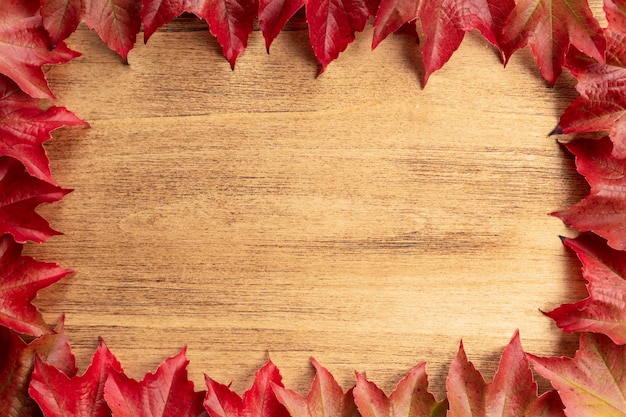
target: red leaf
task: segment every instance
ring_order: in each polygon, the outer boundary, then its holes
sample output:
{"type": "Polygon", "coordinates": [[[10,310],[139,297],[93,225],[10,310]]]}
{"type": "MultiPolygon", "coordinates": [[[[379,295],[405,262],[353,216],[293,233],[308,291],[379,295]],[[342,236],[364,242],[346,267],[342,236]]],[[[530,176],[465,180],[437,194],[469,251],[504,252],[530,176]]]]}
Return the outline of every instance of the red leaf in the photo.
{"type": "Polygon", "coordinates": [[[44,148],[43,143],[51,138],[51,131],[64,126],[86,126],[87,124],[63,107],[51,107],[45,111],[39,108],[38,101],[24,93],[9,79],[0,75],[0,155],[13,157],[23,163],[30,174],[51,184],[55,184],[50,172],[48,159],[44,148]]]}
{"type": "Polygon", "coordinates": [[[63,330],[63,322],[61,319],[54,333],[42,336],[29,344],[25,343],[19,336],[5,328],[0,327],[0,415],[4,417],[30,417],[41,414],[39,409],[35,403],[29,396],[27,391],[30,378],[33,371],[36,355],[45,362],[58,368],[68,375],[74,376],[76,372],[75,360],[71,352],[68,340],[63,330]]]}
{"type": "Polygon", "coordinates": [[[3,271],[0,277],[0,325],[7,327],[19,333],[37,336],[51,332],[37,308],[31,303],[39,290],[51,285],[72,272],[71,270],[64,269],[54,264],[35,261],[32,257],[21,256],[23,246],[14,242],[10,235],[5,235],[0,238],[0,271],[3,271]]]}
{"type": "Polygon", "coordinates": [[[626,344],[626,260],[623,253],[609,248],[604,240],[592,235],[583,235],[575,239],[565,239],[564,243],[576,252],[583,265],[583,276],[588,282],[589,297],[576,303],[563,305],[546,314],[555,320],[557,325],[567,332],[594,332],[606,334],[617,344],[626,344]]]}
{"type": "Polygon", "coordinates": [[[141,19],[144,25],[144,42],[147,43],[150,37],[161,27],[168,23],[176,17],[186,12],[197,14],[201,13],[205,0],[142,0],[141,19]]]}
{"type": "Polygon", "coordinates": [[[425,70],[425,84],[433,72],[439,69],[445,64],[460,45],[466,32],[476,29],[480,31],[487,40],[497,47],[500,47],[500,35],[503,23],[514,6],[514,0],[438,0],[424,2],[419,11],[419,16],[425,36],[425,40],[422,52],[425,70]]]}
{"type": "Polygon", "coordinates": [[[3,2],[0,8],[0,73],[4,74],[16,82],[23,91],[35,98],[55,98],[49,88],[41,66],[48,64],[55,64],[67,62],[80,55],[67,48],[65,44],[61,42],[53,49],[47,33],[43,25],[41,16],[39,12],[40,6],[39,0],[24,0],[20,1],[3,2]]]}
{"type": "Polygon", "coordinates": [[[141,24],[140,14],[141,4],[141,0],[89,0],[88,6],[85,11],[84,20],[88,27],[95,30],[103,41],[113,50],[121,55],[126,60],[129,52],[134,46],[141,24]]]}
{"type": "Polygon", "coordinates": [[[64,417],[68,416],[77,417],[106,417],[111,416],[111,411],[104,399],[104,384],[111,369],[122,373],[122,368],[117,360],[101,340],[92,360],[91,364],[83,375],[70,377],[54,366],[37,359],[30,383],[29,393],[40,407],[46,417],[64,417]]]}
{"type": "Polygon", "coordinates": [[[43,24],[49,35],[53,45],[58,44],[72,34],[77,28],[85,12],[85,0],[42,0],[41,14],[43,19],[43,24]]]}
{"type": "Polygon", "coordinates": [[[196,417],[203,414],[202,401],[205,392],[195,392],[193,382],[189,381],[186,368],[189,362],[185,356],[186,348],[183,348],[177,355],[166,360],[160,365],[155,374],[148,373],[142,381],[138,382],[115,369],[110,371],[104,387],[104,396],[115,417],[196,417]]]}
{"type": "Polygon", "coordinates": [[[324,71],[329,63],[338,57],[355,38],[355,33],[363,30],[370,16],[375,15],[379,0],[307,0],[306,5],[306,11],[310,40],[315,56],[322,66],[320,73],[324,71]]]}
{"type": "Polygon", "coordinates": [[[600,26],[593,16],[586,0],[519,0],[504,25],[502,44],[504,53],[507,60],[517,50],[529,44],[533,54],[537,59],[542,76],[552,85],[561,73],[566,54],[571,44],[599,62],[604,62],[605,42],[600,26]]]}
{"type": "Polygon", "coordinates": [[[446,415],[447,407],[447,401],[437,402],[432,394],[428,392],[428,379],[425,369],[426,364],[422,363],[410,371],[405,378],[400,381],[389,397],[373,383],[360,374],[356,373],[357,383],[353,394],[360,414],[364,417],[397,417],[401,416],[412,417],[442,417],[446,415]]]}
{"type": "Polygon", "coordinates": [[[580,347],[573,359],[552,357],[541,358],[533,355],[528,355],[536,371],[549,380],[559,393],[569,416],[626,416],[626,382],[624,370],[626,366],[626,347],[613,344],[606,336],[582,333],[580,339],[580,347]]]}
{"type": "Polygon", "coordinates": [[[266,49],[269,53],[270,46],[273,41],[279,34],[289,19],[305,4],[305,0],[259,0],[259,12],[258,10],[259,26],[265,39],[266,45],[266,49]]]}
{"type": "Polygon", "coordinates": [[[581,96],[569,106],[561,117],[559,125],[563,133],[579,133],[599,131],[610,131],[610,136],[614,143],[613,154],[617,157],[626,158],[626,86],[626,27],[624,9],[626,9],[626,2],[622,0],[616,1],[606,0],[604,5],[609,25],[604,32],[607,44],[607,54],[606,63],[600,63],[579,53],[569,54],[566,63],[567,67],[578,80],[577,89],[581,96]]]}
{"type": "Polygon", "coordinates": [[[450,417],[472,416],[477,417],[533,417],[564,416],[562,405],[555,393],[547,393],[538,398],[537,386],[529,366],[529,362],[521,346],[518,332],[505,349],[501,358],[499,366],[492,383],[487,384],[481,375],[467,359],[462,343],[455,360],[451,365],[446,384],[450,406],[450,417]]]}
{"type": "Polygon", "coordinates": [[[34,211],[39,204],[60,201],[70,190],[63,189],[31,176],[26,172],[24,166],[14,159],[7,157],[0,157],[0,235],[7,233],[11,234],[18,243],[24,243],[28,240],[39,243],[46,241],[49,237],[60,234],[49,227],[49,223],[34,211]]]}
{"type": "Polygon", "coordinates": [[[207,0],[203,8],[198,15],[203,18],[208,22],[210,31],[217,39],[219,43],[222,47],[223,53],[233,69],[238,56],[246,49],[248,38],[253,29],[253,24],[256,17],[259,5],[257,0],[207,0]]]}
{"type": "Polygon", "coordinates": [[[351,390],[344,394],[342,389],[328,370],[324,368],[313,358],[312,363],[316,370],[316,375],[312,383],[311,388],[306,398],[291,390],[278,385],[273,385],[272,387],[279,402],[286,407],[291,417],[351,417],[356,414],[356,408],[351,390]]]}
{"type": "Polygon", "coordinates": [[[626,250],[626,159],[618,159],[612,156],[612,142],[607,138],[600,140],[581,140],[568,143],[567,148],[576,155],[576,165],[579,172],[584,175],[591,186],[590,195],[567,210],[553,214],[559,217],[569,226],[581,231],[592,231],[608,240],[610,246],[619,250],[626,250]]]}
{"type": "Polygon", "coordinates": [[[381,0],[380,4],[373,23],[374,31],[372,45],[372,49],[376,48],[386,37],[402,28],[407,23],[413,21],[418,18],[419,9],[422,4],[422,0],[381,0]]]}
{"type": "Polygon", "coordinates": [[[245,417],[249,416],[262,417],[289,417],[289,413],[278,400],[272,388],[277,386],[282,387],[282,378],[278,370],[272,362],[268,361],[255,375],[255,379],[251,388],[243,394],[243,398],[238,395],[227,386],[219,383],[209,377],[205,377],[208,389],[204,403],[206,409],[211,417],[245,417]]]}

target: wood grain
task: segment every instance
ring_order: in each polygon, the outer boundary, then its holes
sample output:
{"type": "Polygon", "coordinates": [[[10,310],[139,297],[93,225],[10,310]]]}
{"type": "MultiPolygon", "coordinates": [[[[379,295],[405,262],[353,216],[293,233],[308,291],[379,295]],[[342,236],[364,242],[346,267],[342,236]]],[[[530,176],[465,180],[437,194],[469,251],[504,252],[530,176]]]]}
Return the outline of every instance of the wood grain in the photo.
{"type": "Polygon", "coordinates": [[[494,49],[471,33],[451,61],[422,88],[418,44],[406,37],[392,37],[370,53],[371,27],[319,79],[304,27],[296,25],[281,34],[266,56],[261,35],[254,31],[248,49],[232,72],[205,27],[190,19],[180,19],[155,34],[148,45],[138,44],[126,65],[83,26],[67,42],[84,56],[67,65],[50,68],[48,75],[59,102],[92,124],[90,129],[59,130],[47,147],[57,182],[75,190],[62,203],[40,209],[65,235],[26,249],[29,254],[77,270],[74,275],[41,294],[37,302],[51,323],[65,312],[67,330],[83,370],[101,335],[132,377],[139,378],[187,343],[191,376],[200,389],[205,373],[243,393],[269,353],[290,387],[305,393],[312,377],[310,355],[329,368],[346,389],[354,382],[353,371],[364,372],[388,392],[411,367],[426,360],[433,391],[441,398],[448,366],[462,338],[470,359],[491,378],[501,351],[518,328],[526,350],[540,355],[573,354],[577,337],[563,334],[540,312],[586,296],[577,259],[562,246],[558,235],[574,235],[548,213],[575,203],[588,191],[585,183],[575,172],[571,156],[547,134],[556,126],[559,114],[576,95],[571,77],[563,76],[553,90],[545,86],[528,51],[521,51],[504,70],[494,49]]]}

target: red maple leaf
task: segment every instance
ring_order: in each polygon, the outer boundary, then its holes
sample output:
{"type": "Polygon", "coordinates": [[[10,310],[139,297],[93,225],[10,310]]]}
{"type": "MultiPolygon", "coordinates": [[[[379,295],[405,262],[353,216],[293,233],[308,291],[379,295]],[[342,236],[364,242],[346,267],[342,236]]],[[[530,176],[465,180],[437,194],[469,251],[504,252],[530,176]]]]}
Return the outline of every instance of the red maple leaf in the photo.
{"type": "Polygon", "coordinates": [[[355,38],[355,33],[363,30],[369,18],[375,14],[378,6],[378,0],[307,0],[306,5],[306,15],[309,28],[309,35],[314,54],[322,66],[320,72],[324,71],[329,63],[338,57],[355,38]]]}
{"type": "Polygon", "coordinates": [[[259,9],[258,11],[259,25],[265,39],[266,45],[266,49],[269,53],[270,46],[273,41],[279,34],[289,19],[305,4],[305,0],[259,0],[259,9]]]}
{"type": "Polygon", "coordinates": [[[562,357],[540,357],[529,355],[530,360],[537,372],[549,380],[560,395],[568,416],[626,416],[626,380],[624,370],[626,366],[626,346],[616,346],[607,336],[584,333],[580,337],[580,346],[573,359],[562,357]]]}
{"type": "Polygon", "coordinates": [[[16,160],[8,157],[0,157],[0,235],[8,233],[12,235],[18,243],[24,243],[29,240],[40,243],[45,241],[51,236],[61,234],[52,229],[47,221],[35,212],[35,208],[42,203],[49,203],[61,200],[69,191],[53,185],[29,175],[22,164],[16,160]]]}
{"type": "Polygon", "coordinates": [[[141,19],[144,25],[144,42],[147,43],[150,37],[161,27],[168,23],[176,17],[184,13],[189,13],[200,14],[205,4],[206,0],[142,0],[141,19]]]}
{"type": "Polygon", "coordinates": [[[352,417],[356,415],[356,408],[352,394],[352,389],[345,393],[329,371],[320,365],[313,357],[311,361],[316,370],[316,374],[309,392],[305,397],[291,390],[278,385],[272,386],[278,400],[288,411],[291,417],[352,417]]]}
{"type": "Polygon", "coordinates": [[[46,417],[107,417],[111,416],[111,410],[104,399],[104,390],[105,382],[111,369],[122,373],[121,365],[101,340],[90,365],[83,375],[70,377],[53,365],[37,359],[30,383],[29,393],[42,410],[46,417]]]}
{"type": "Polygon", "coordinates": [[[583,276],[588,282],[589,297],[576,303],[563,305],[546,314],[556,321],[557,325],[565,331],[570,332],[594,332],[606,334],[617,344],[626,344],[626,260],[623,252],[609,248],[604,240],[593,235],[587,234],[574,239],[565,239],[564,243],[576,252],[583,265],[583,276]]]}
{"type": "Polygon", "coordinates": [[[0,8],[0,73],[4,74],[16,82],[23,91],[35,98],[55,98],[49,88],[42,67],[46,64],[55,64],[67,62],[80,55],[69,49],[61,42],[53,49],[47,33],[43,25],[40,13],[40,0],[25,0],[19,1],[4,2],[0,8]]]}
{"type": "Polygon", "coordinates": [[[580,231],[592,231],[608,240],[609,245],[615,249],[626,250],[626,159],[617,159],[612,154],[612,142],[607,138],[600,140],[579,140],[567,144],[567,148],[576,155],[576,165],[579,172],[584,175],[591,186],[590,195],[566,210],[553,214],[562,219],[564,223],[580,231]]]}
{"type": "Polygon", "coordinates": [[[487,384],[482,376],[468,360],[462,344],[454,361],[451,365],[446,384],[450,406],[449,416],[454,417],[466,416],[471,417],[551,417],[564,416],[562,404],[554,391],[550,391],[538,397],[538,389],[530,368],[528,359],[522,348],[518,331],[503,352],[498,369],[492,383],[487,384]]]}
{"type": "Polygon", "coordinates": [[[88,6],[85,10],[84,20],[88,27],[95,30],[103,41],[113,50],[119,54],[126,60],[129,52],[134,46],[136,38],[141,26],[140,11],[141,7],[141,0],[89,0],[88,6]]]}
{"type": "Polygon", "coordinates": [[[354,398],[360,414],[364,417],[394,417],[398,416],[415,417],[442,417],[446,415],[447,407],[447,401],[437,402],[432,394],[428,390],[428,379],[425,369],[426,364],[422,363],[410,371],[405,378],[400,381],[389,397],[373,383],[360,374],[356,374],[357,382],[354,392],[354,398]]]}
{"type": "Polygon", "coordinates": [[[0,327],[0,415],[4,417],[30,417],[42,414],[39,409],[28,393],[28,387],[31,375],[33,371],[36,356],[45,362],[56,367],[67,375],[75,375],[76,371],[75,360],[71,352],[68,340],[63,329],[63,320],[61,319],[54,332],[43,336],[28,344],[23,341],[19,336],[5,328],[0,327]]]}
{"type": "Polygon", "coordinates": [[[559,128],[563,133],[579,133],[601,131],[610,131],[610,136],[614,143],[613,153],[617,157],[626,158],[626,81],[626,22],[626,0],[605,0],[604,6],[609,24],[604,33],[607,45],[606,63],[599,62],[576,51],[567,55],[566,66],[578,81],[576,88],[580,95],[565,111],[560,119],[559,128]]]}
{"type": "Polygon", "coordinates": [[[391,34],[401,29],[406,23],[414,21],[418,17],[420,6],[424,3],[420,0],[381,0],[380,4],[373,23],[374,30],[372,44],[372,49],[374,49],[386,38],[391,34]]]}
{"type": "Polygon", "coordinates": [[[37,105],[39,101],[22,92],[14,82],[0,74],[0,154],[12,157],[22,162],[30,174],[52,184],[56,184],[51,176],[48,159],[44,148],[43,143],[51,138],[50,131],[65,126],[86,126],[87,124],[63,107],[51,107],[44,111],[37,105]]]}
{"type": "Polygon", "coordinates": [[[109,375],[104,387],[104,397],[115,417],[197,417],[203,415],[202,400],[205,392],[195,392],[193,382],[189,381],[186,368],[189,362],[185,357],[186,348],[183,348],[178,354],[164,361],[154,374],[148,373],[141,382],[137,382],[114,368],[110,369],[109,375]]]}
{"type": "Polygon", "coordinates": [[[0,238],[0,291],[0,325],[7,327],[19,333],[37,336],[52,332],[37,309],[31,302],[39,290],[51,285],[72,272],[71,270],[64,269],[55,264],[35,261],[32,257],[21,256],[23,246],[16,243],[10,235],[5,235],[0,238]]]}
{"type": "Polygon", "coordinates": [[[255,379],[252,386],[242,397],[230,390],[229,386],[218,383],[209,377],[205,377],[208,390],[204,402],[205,407],[211,417],[245,417],[249,416],[262,417],[289,417],[289,413],[277,398],[272,387],[283,387],[282,380],[278,368],[269,360],[255,375],[255,379]]]}
{"type": "Polygon", "coordinates": [[[43,20],[43,24],[49,35],[53,46],[64,40],[68,37],[76,30],[84,15],[86,7],[86,0],[41,0],[41,13],[43,20]]]}
{"type": "Polygon", "coordinates": [[[600,62],[604,62],[604,55],[606,44],[602,31],[597,21],[593,16],[586,0],[519,0],[503,26],[502,47],[507,60],[517,50],[528,44],[539,65],[540,72],[550,85],[554,84],[557,78],[561,74],[566,55],[571,45],[600,62]]]}

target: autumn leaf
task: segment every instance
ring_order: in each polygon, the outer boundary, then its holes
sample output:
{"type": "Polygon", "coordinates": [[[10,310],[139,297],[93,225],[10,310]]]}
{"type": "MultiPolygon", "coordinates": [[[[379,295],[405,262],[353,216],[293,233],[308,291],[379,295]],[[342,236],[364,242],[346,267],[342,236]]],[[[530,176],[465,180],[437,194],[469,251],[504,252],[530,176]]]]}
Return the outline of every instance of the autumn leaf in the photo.
{"type": "Polygon", "coordinates": [[[518,331],[503,352],[498,369],[491,384],[486,383],[482,376],[468,360],[462,344],[454,361],[451,365],[446,384],[450,406],[449,417],[550,417],[564,416],[561,403],[553,391],[544,394],[538,398],[538,389],[530,368],[528,360],[522,348],[518,331]]]}
{"type": "Polygon", "coordinates": [[[35,261],[32,257],[21,256],[23,246],[16,243],[10,235],[0,237],[0,290],[0,324],[19,333],[37,336],[52,332],[37,309],[31,302],[39,290],[51,285],[72,272],[71,270],[64,269],[54,264],[35,261]]]}
{"type": "Polygon", "coordinates": [[[68,340],[63,328],[63,319],[61,319],[54,332],[43,336],[27,344],[15,333],[3,327],[0,327],[0,416],[7,417],[29,417],[41,415],[39,408],[28,394],[28,387],[31,375],[33,371],[36,356],[45,362],[59,369],[67,375],[73,376],[76,372],[75,360],[71,352],[68,340]]]}
{"type": "Polygon", "coordinates": [[[88,27],[95,30],[108,47],[115,51],[127,60],[128,52],[133,48],[136,41],[136,37],[140,30],[141,22],[140,16],[141,0],[89,0],[87,9],[85,9],[84,20],[88,27]]]}
{"type": "Polygon", "coordinates": [[[507,61],[516,50],[522,48],[528,44],[539,65],[540,73],[552,86],[560,74],[565,61],[565,57],[571,45],[600,62],[604,62],[604,55],[606,44],[602,31],[597,21],[593,16],[586,0],[521,0],[516,2],[515,7],[508,17],[503,28],[502,47],[507,61]]]}
{"type": "Polygon", "coordinates": [[[378,6],[378,0],[307,0],[306,5],[306,15],[309,28],[309,35],[314,54],[322,66],[320,72],[324,72],[328,64],[339,56],[355,38],[355,33],[363,30],[369,18],[375,14],[378,6]]]}
{"type": "Polygon", "coordinates": [[[87,124],[63,107],[51,107],[43,111],[38,105],[38,100],[34,99],[22,92],[14,82],[0,74],[0,155],[13,157],[23,163],[30,174],[44,181],[56,185],[50,174],[49,161],[42,143],[52,138],[50,132],[64,126],[86,126],[87,124]]]}
{"type": "Polygon", "coordinates": [[[77,28],[81,21],[86,9],[86,0],[41,0],[41,13],[43,20],[43,24],[50,37],[52,45],[56,45],[70,36],[77,28]]]}
{"type": "Polygon", "coordinates": [[[121,365],[101,340],[90,365],[83,375],[70,377],[53,365],[37,359],[30,383],[29,393],[42,410],[45,417],[111,417],[111,411],[104,399],[104,390],[105,382],[111,370],[122,372],[121,365]]]}
{"type": "Polygon", "coordinates": [[[537,372],[544,377],[548,379],[559,393],[568,417],[607,416],[615,417],[620,416],[626,416],[626,382],[624,370],[626,363],[626,346],[616,346],[607,336],[584,333],[580,335],[580,346],[573,359],[562,357],[540,357],[529,355],[530,360],[537,372]]]}
{"type": "Polygon", "coordinates": [[[567,134],[603,131],[609,131],[614,144],[613,155],[620,158],[626,158],[626,83],[626,23],[626,2],[622,0],[605,0],[604,6],[609,24],[604,33],[607,45],[606,63],[596,61],[577,51],[568,54],[566,66],[578,81],[576,88],[580,95],[565,111],[560,119],[559,126],[560,131],[567,134]]]}
{"type": "Polygon", "coordinates": [[[4,2],[0,8],[0,73],[9,77],[26,93],[35,98],[55,98],[49,88],[41,66],[48,64],[57,64],[67,62],[80,55],[67,47],[62,41],[53,49],[39,13],[40,5],[39,0],[16,1],[4,2]]]}
{"type": "Polygon", "coordinates": [[[600,140],[583,140],[573,141],[565,146],[576,156],[576,165],[579,172],[584,175],[591,187],[590,195],[566,210],[553,214],[562,219],[565,224],[581,231],[591,231],[607,239],[610,246],[619,250],[626,250],[626,159],[617,159],[612,154],[612,142],[607,138],[600,140]]]}
{"type": "Polygon", "coordinates": [[[142,0],[142,6],[140,14],[144,27],[144,42],[147,43],[150,37],[161,27],[168,23],[176,17],[186,12],[189,13],[200,14],[206,0],[142,0]]]}
{"type": "Polygon", "coordinates": [[[291,417],[352,417],[356,415],[356,408],[352,394],[352,389],[345,394],[330,372],[319,364],[313,357],[311,361],[316,370],[316,375],[312,383],[311,389],[306,397],[279,385],[271,385],[278,400],[288,411],[291,417]]]}
{"type": "Polygon", "coordinates": [[[262,417],[289,417],[288,411],[278,400],[272,387],[283,387],[282,380],[278,368],[269,360],[255,375],[255,379],[252,386],[242,397],[230,390],[229,386],[218,383],[209,377],[205,377],[208,390],[204,402],[205,407],[211,417],[245,417],[249,416],[262,417]]]}
{"type": "Polygon", "coordinates": [[[623,252],[609,248],[604,240],[590,234],[584,234],[575,239],[564,239],[565,245],[575,251],[583,265],[583,276],[588,282],[589,297],[576,303],[563,305],[546,314],[553,319],[560,328],[567,332],[594,332],[606,334],[617,344],[626,344],[626,260],[623,252]]]}
{"type": "Polygon", "coordinates": [[[357,383],[354,392],[355,402],[362,417],[442,417],[446,415],[447,407],[447,400],[437,402],[432,394],[428,390],[428,379],[425,369],[425,362],[410,371],[398,384],[389,397],[373,383],[369,381],[361,374],[356,374],[357,383]]]}
{"type": "Polygon", "coordinates": [[[259,8],[258,12],[259,26],[265,39],[266,49],[269,53],[271,43],[279,34],[289,19],[305,4],[305,0],[259,0],[259,8]]]}
{"type": "Polygon", "coordinates": [[[381,0],[380,4],[373,23],[374,30],[372,44],[372,49],[374,49],[385,39],[391,34],[399,30],[406,23],[414,21],[418,17],[419,9],[422,4],[422,0],[381,0]]]}
{"type": "Polygon", "coordinates": [[[60,233],[52,229],[47,221],[35,212],[35,208],[43,203],[49,203],[61,200],[70,190],[63,189],[31,176],[26,171],[23,165],[14,159],[7,157],[0,157],[0,235],[7,233],[12,235],[18,243],[24,243],[29,240],[35,242],[43,242],[52,236],[60,233]]]}
{"type": "Polygon", "coordinates": [[[148,373],[140,383],[113,368],[110,371],[104,387],[104,397],[115,417],[197,417],[203,414],[202,400],[205,392],[195,392],[193,382],[189,381],[186,368],[189,362],[185,357],[186,348],[183,348],[178,354],[164,361],[154,374],[148,373]]]}

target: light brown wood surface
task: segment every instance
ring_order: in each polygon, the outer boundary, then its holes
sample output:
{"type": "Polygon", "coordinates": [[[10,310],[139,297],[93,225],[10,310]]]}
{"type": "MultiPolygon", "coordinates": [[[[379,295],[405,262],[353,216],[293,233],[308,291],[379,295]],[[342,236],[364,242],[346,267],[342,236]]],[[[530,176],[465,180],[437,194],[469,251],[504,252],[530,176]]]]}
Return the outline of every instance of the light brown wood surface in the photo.
{"type": "Polygon", "coordinates": [[[57,182],[75,190],[63,202],[40,209],[64,235],[41,245],[29,245],[26,253],[76,270],[75,274],[41,293],[36,302],[51,323],[65,312],[66,327],[82,370],[86,367],[101,335],[131,376],[139,378],[187,344],[191,378],[203,388],[203,372],[243,393],[269,353],[289,387],[306,393],[313,373],[308,358],[313,356],[332,371],[345,389],[354,383],[354,371],[364,372],[388,393],[411,367],[426,360],[433,391],[442,398],[447,371],[462,338],[470,359],[491,379],[502,349],[518,328],[526,351],[542,355],[572,355],[577,345],[577,336],[563,334],[541,312],[586,296],[577,258],[563,247],[558,235],[575,235],[547,213],[570,206],[588,191],[569,154],[548,134],[558,122],[559,114],[576,95],[572,77],[564,76],[551,90],[541,78],[529,50],[522,51],[503,69],[495,49],[472,33],[444,69],[434,74],[424,90],[419,83],[423,73],[415,40],[394,35],[370,53],[371,26],[319,78],[305,28],[297,22],[279,36],[267,56],[260,32],[253,32],[248,49],[232,71],[203,24],[184,18],[156,33],[145,47],[140,41],[126,65],[83,26],[67,42],[84,55],[69,64],[49,69],[48,77],[58,100],[92,125],[90,129],[58,130],[47,147],[57,182]]]}

